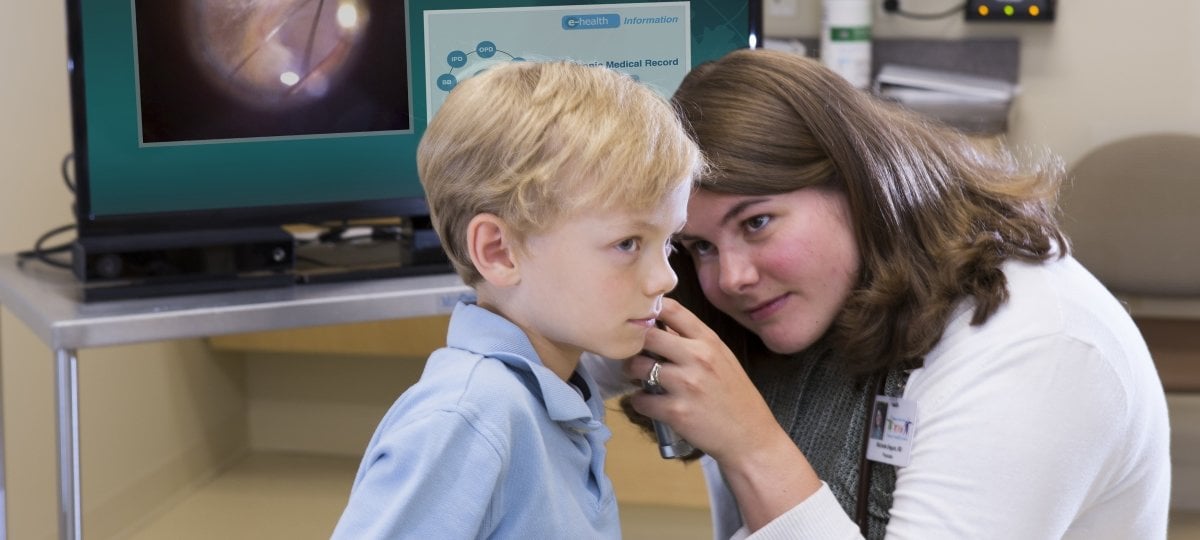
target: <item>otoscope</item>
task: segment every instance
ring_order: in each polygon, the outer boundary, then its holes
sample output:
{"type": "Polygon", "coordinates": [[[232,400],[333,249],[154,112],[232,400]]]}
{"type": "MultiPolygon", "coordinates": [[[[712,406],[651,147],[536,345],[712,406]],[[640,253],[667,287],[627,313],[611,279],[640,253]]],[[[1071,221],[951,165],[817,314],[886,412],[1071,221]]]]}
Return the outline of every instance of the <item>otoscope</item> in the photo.
{"type": "MultiPolygon", "coordinates": [[[[663,459],[672,459],[681,458],[690,454],[694,451],[694,447],[687,441],[681,437],[666,423],[655,419],[651,419],[658,443],[660,454],[663,459]]],[[[651,385],[643,380],[643,390],[651,394],[663,394],[667,391],[660,385],[651,385]]],[[[645,351],[641,353],[660,363],[667,362],[663,357],[649,351],[645,351]]],[[[660,321],[656,321],[656,327],[665,330],[665,325],[660,321]]]]}
{"type": "MultiPolygon", "coordinates": [[[[681,437],[666,423],[652,418],[653,426],[658,443],[660,454],[663,459],[672,459],[684,457],[692,453],[695,449],[690,443],[681,437]]],[[[643,389],[647,392],[653,394],[663,394],[667,392],[661,385],[648,385],[643,382],[643,389]]]]}

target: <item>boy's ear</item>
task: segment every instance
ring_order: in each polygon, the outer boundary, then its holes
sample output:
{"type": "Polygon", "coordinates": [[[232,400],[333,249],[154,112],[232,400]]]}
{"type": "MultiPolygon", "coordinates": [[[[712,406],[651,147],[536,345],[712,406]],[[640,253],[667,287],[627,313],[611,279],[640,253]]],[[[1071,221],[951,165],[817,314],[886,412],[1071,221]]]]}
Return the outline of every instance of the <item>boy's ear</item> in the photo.
{"type": "Polygon", "coordinates": [[[482,213],[473,217],[467,227],[467,245],[470,258],[475,267],[486,281],[498,287],[512,286],[519,282],[519,274],[513,248],[513,237],[505,221],[496,215],[488,213],[482,213]]]}

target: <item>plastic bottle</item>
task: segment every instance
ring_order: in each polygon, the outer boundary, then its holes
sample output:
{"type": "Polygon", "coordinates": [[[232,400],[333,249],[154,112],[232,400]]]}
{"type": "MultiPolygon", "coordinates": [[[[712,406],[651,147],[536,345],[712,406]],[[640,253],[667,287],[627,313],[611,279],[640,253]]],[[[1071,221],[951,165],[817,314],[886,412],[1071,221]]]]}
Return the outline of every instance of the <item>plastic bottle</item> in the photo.
{"type": "Polygon", "coordinates": [[[871,28],[872,0],[824,0],[823,4],[820,58],[825,65],[841,75],[857,88],[864,89],[870,87],[871,71],[871,28]]]}

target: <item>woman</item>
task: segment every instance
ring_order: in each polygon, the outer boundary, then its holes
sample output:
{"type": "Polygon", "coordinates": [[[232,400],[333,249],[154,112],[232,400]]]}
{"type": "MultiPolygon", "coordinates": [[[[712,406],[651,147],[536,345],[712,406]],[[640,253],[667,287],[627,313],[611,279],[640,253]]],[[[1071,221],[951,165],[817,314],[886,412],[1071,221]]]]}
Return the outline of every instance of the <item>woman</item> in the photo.
{"type": "MultiPolygon", "coordinates": [[[[1122,306],[1072,256],[1054,215],[1063,166],[1052,157],[1022,164],[1003,149],[985,145],[861,93],[813,60],[779,52],[742,50],[692,71],[674,96],[713,167],[691,200],[676,262],[681,284],[659,317],[671,331],[652,331],[645,348],[665,359],[655,375],[665,394],[635,393],[630,402],[639,413],[664,421],[704,452],[717,536],[780,538],[880,537],[945,538],[1164,538],[1166,531],[1170,477],[1166,399],[1143,339],[1122,306]],[[884,440],[867,438],[875,403],[890,403],[884,440]]],[[[645,379],[656,359],[641,355],[626,362],[626,376],[645,379]]]]}

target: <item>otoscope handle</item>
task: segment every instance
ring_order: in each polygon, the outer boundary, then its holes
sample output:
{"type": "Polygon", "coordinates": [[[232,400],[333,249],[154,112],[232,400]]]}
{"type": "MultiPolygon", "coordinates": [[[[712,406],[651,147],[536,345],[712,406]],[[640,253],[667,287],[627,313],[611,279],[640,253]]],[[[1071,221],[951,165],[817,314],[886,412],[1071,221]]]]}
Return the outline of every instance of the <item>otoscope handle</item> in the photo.
{"type": "Polygon", "coordinates": [[[658,441],[659,449],[661,457],[665,459],[675,459],[691,454],[694,450],[690,443],[678,436],[668,424],[657,420],[652,420],[653,425],[658,441]]]}
{"type": "MultiPolygon", "coordinates": [[[[659,447],[660,454],[663,459],[674,459],[683,457],[692,453],[695,449],[690,443],[681,437],[666,423],[658,420],[651,419],[659,447]]],[[[662,394],[666,392],[661,385],[647,385],[643,383],[643,388],[646,392],[654,394],[662,394]]]]}

